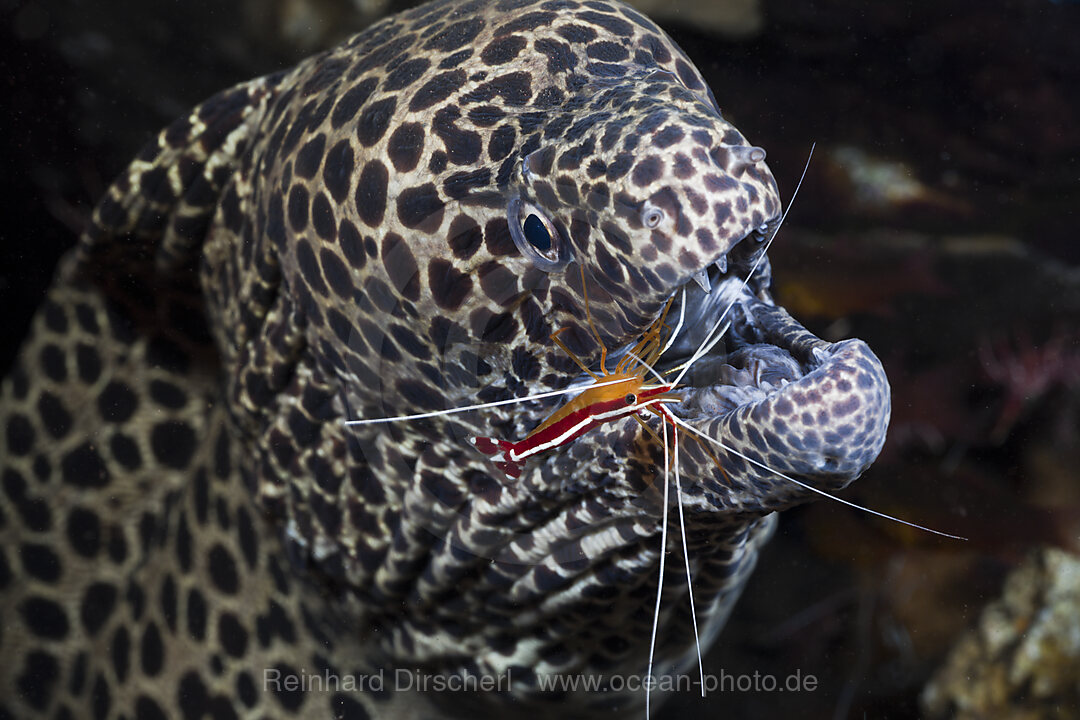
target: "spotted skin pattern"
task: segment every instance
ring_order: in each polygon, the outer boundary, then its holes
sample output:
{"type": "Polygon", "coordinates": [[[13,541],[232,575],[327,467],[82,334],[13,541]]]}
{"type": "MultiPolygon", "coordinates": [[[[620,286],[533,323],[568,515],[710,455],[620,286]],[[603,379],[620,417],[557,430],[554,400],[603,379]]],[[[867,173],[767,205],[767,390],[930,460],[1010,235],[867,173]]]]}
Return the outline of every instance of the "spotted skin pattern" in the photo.
{"type": "MultiPolygon", "coordinates": [[[[710,297],[736,301],[730,342],[752,359],[734,374],[757,378],[743,388],[690,387],[674,412],[741,453],[821,489],[839,489],[857,477],[880,451],[889,415],[888,385],[877,359],[860,340],[831,345],[811,336],[770,298],[767,261],[744,290],[741,283],[781,209],[776,185],[759,152],[725,119],[692,63],[650,20],[610,0],[439,0],[386,20],[296,68],[227,89],[163,130],[108,190],[74,252],[63,260],[0,400],[0,718],[443,717],[512,707],[533,717],[577,717],[640,709],[642,693],[541,692],[538,674],[644,672],[660,551],[663,449],[632,420],[608,424],[528,462],[520,479],[511,483],[466,441],[471,436],[522,437],[561,403],[557,398],[402,424],[345,426],[343,420],[446,408],[566,387],[580,372],[548,339],[555,329],[586,362],[596,362],[599,345],[586,327],[581,264],[599,337],[609,349],[631,346],[695,272],[727,258],[710,297]],[[291,689],[279,680],[298,673],[364,674],[401,667],[432,673],[505,675],[514,681],[504,693],[421,693],[291,689]],[[557,230],[562,268],[545,271],[517,246],[506,219],[511,200],[544,214],[557,230]],[[771,348],[784,348],[783,381],[772,380],[771,348]]],[[[693,585],[704,641],[715,639],[775,521],[773,512],[810,499],[807,491],[716,447],[724,472],[694,443],[683,443],[682,472],[693,585]]],[[[670,575],[664,585],[656,668],[685,664],[693,645],[685,581],[670,575]]],[[[704,299],[687,312],[695,326],[707,325],[704,299]]]]}

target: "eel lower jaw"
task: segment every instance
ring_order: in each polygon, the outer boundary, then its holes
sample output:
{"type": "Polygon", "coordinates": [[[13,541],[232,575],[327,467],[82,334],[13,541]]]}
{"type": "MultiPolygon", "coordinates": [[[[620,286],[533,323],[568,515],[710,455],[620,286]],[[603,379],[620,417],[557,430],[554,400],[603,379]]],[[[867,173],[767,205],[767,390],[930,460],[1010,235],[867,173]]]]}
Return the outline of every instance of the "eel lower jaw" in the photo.
{"type": "MultiPolygon", "coordinates": [[[[831,344],[814,336],[763,292],[759,298],[735,272],[721,275],[714,266],[710,274],[711,291],[707,294],[692,280],[676,293],[676,304],[669,310],[669,326],[683,313],[682,327],[656,369],[661,372],[683,365],[705,342],[710,329],[730,325],[720,341],[692,365],[679,384],[682,401],[669,407],[675,415],[722,445],[706,442],[717,456],[735,457],[734,465],[747,468],[747,473],[728,473],[734,482],[743,474],[757,495],[777,495],[774,486],[782,473],[821,488],[839,489],[859,476],[876,458],[884,442],[890,411],[890,389],[881,363],[864,342],[850,339],[831,344]],[[756,466],[740,454],[762,464],[756,466]]],[[[787,482],[780,503],[786,505],[808,498],[808,490],[793,500],[788,490],[800,488],[787,482]]]]}

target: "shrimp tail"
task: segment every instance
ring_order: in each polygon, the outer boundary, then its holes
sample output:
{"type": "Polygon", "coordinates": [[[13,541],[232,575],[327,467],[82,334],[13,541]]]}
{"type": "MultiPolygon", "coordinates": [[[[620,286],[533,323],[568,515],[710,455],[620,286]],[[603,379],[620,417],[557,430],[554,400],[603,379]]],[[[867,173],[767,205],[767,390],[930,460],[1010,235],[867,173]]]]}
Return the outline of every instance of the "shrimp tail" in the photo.
{"type": "Polygon", "coordinates": [[[483,437],[472,437],[468,440],[480,452],[491,457],[496,467],[503,471],[509,478],[516,479],[520,477],[522,470],[522,463],[507,459],[509,451],[515,447],[513,443],[495,438],[483,437]]]}

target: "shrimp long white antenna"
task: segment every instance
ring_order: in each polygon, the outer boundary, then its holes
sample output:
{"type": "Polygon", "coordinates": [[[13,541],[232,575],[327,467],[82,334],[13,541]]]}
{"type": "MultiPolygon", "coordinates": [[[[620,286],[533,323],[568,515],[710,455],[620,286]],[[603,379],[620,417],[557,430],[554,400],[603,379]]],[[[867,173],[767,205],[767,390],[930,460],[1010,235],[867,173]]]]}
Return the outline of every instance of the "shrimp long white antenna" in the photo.
{"type": "MultiPolygon", "coordinates": [[[[755,261],[746,277],[742,282],[740,290],[745,289],[751,279],[764,259],[771,245],[790,212],[807,172],[816,144],[813,143],[799,180],[786,209],[782,215],[779,223],[755,261]]],[[[734,302],[728,305],[707,334],[701,346],[690,358],[672,384],[678,385],[691,366],[715,345],[717,339],[725,332],[726,328],[714,340],[713,335],[722,324],[735,303],[734,302]]]]}
{"type": "Polygon", "coordinates": [[[681,427],[719,446],[728,453],[735,455],[754,465],[759,467],[801,487],[837,502],[868,513],[872,515],[923,531],[951,539],[966,540],[968,538],[939,531],[923,526],[859,505],[795,479],[768,466],[730,447],[721,441],[706,434],[671,413],[672,420],[681,427]]]}
{"type": "Polygon", "coordinates": [[[667,342],[660,353],[661,357],[673,345],[684,323],[686,306],[686,292],[685,285],[682,289],[682,296],[680,306],[680,313],[678,322],[670,334],[667,342]]]}
{"type": "Polygon", "coordinates": [[[651,634],[647,671],[645,679],[646,693],[645,697],[646,711],[646,720],[650,720],[652,675],[664,579],[665,563],[667,544],[668,506],[669,498],[667,424],[663,422],[662,426],[664,445],[664,475],[663,512],[661,526],[661,544],[659,560],[658,583],[653,622],[651,634]]]}
{"type": "Polygon", "coordinates": [[[673,430],[676,497],[676,503],[678,508],[680,529],[689,600],[698,662],[702,698],[706,696],[701,646],[699,635],[688,550],[684,514],[682,502],[682,493],[679,462],[679,446],[677,430],[673,430]]]}
{"type": "Polygon", "coordinates": [[[569,387],[564,389],[551,391],[515,398],[435,411],[379,418],[348,420],[344,421],[344,425],[361,425],[413,420],[431,417],[441,416],[506,405],[573,393],[584,389],[622,383],[626,379],[619,379],[603,382],[569,387]]]}

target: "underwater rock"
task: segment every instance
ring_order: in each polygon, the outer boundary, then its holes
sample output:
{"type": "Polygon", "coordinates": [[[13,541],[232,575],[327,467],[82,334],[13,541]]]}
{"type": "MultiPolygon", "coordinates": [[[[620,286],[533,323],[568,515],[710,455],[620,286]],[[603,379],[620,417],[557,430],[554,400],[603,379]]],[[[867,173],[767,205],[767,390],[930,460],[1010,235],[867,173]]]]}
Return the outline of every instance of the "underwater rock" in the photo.
{"type": "Polygon", "coordinates": [[[947,660],[924,689],[921,699],[926,716],[962,720],[985,718],[1074,718],[1080,705],[1080,557],[1052,548],[1039,549],[1007,578],[1001,598],[987,606],[976,627],[959,640],[947,660]]]}

